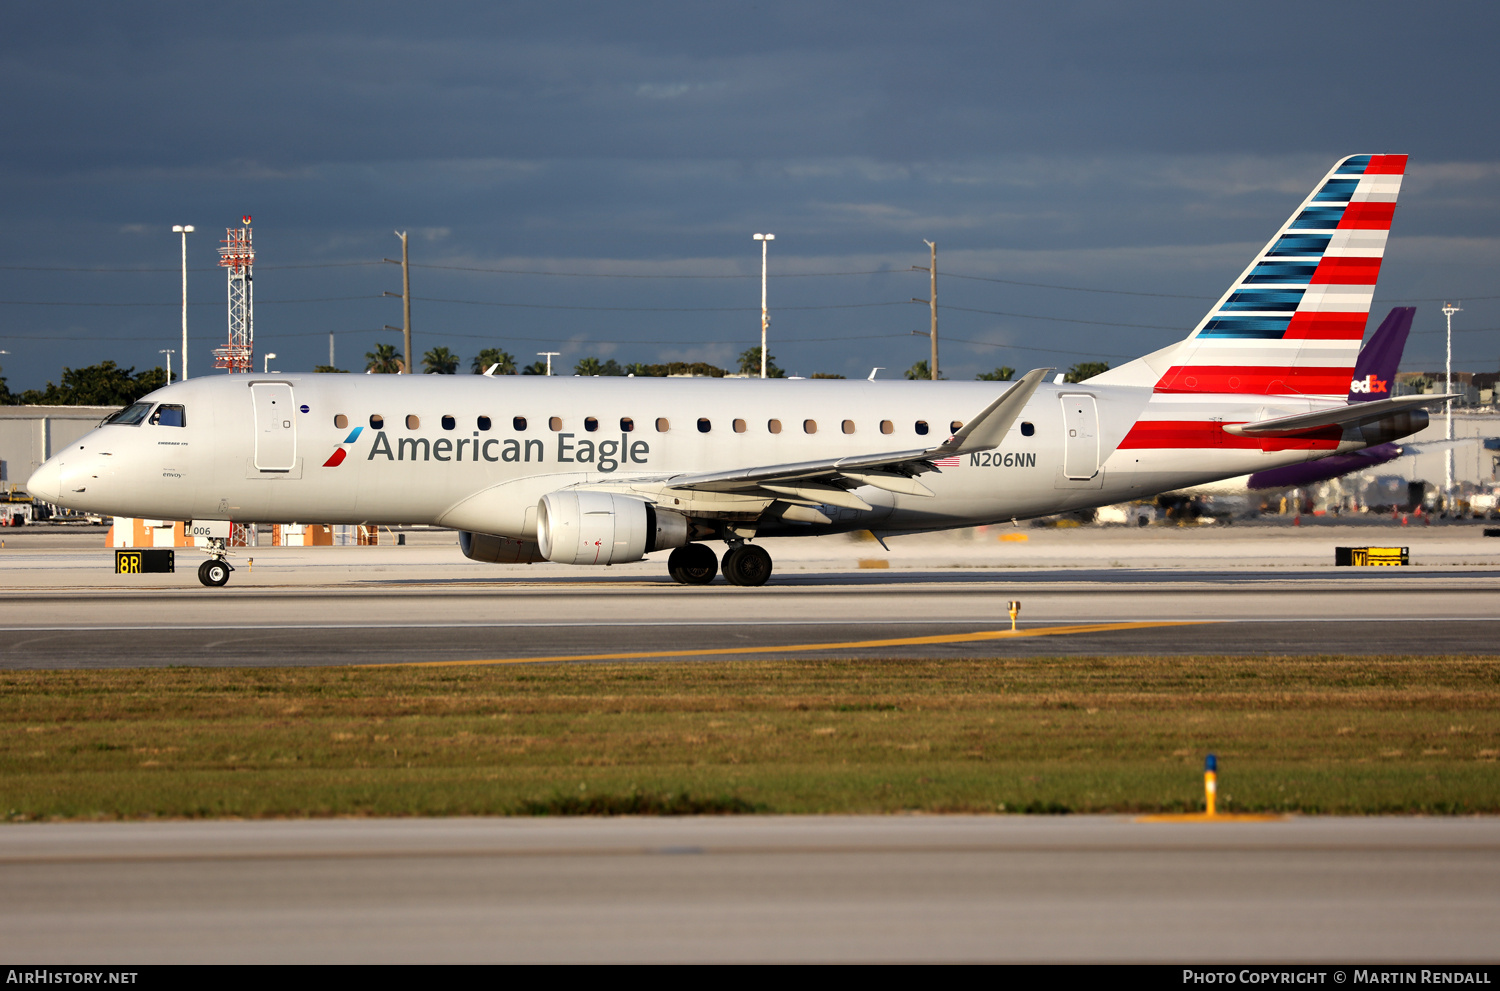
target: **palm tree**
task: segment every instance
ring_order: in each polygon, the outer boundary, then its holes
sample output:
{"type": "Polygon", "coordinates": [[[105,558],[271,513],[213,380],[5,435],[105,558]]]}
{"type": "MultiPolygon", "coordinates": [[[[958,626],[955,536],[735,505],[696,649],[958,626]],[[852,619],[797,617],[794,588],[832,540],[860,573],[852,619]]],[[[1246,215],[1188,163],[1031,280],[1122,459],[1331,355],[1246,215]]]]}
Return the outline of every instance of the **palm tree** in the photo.
{"type": "MultiPolygon", "coordinates": [[[[742,352],[738,359],[739,372],[744,375],[759,376],[761,360],[761,348],[757,346],[742,352]]],[[[766,361],[766,372],[768,378],[784,378],[784,371],[775,365],[773,355],[768,355],[766,361]]]]}
{"type": "Polygon", "coordinates": [[[447,348],[439,346],[430,350],[423,356],[423,366],[427,374],[455,374],[460,363],[461,359],[447,348]]]}
{"type": "Polygon", "coordinates": [[[498,365],[495,374],[514,375],[518,373],[514,358],[510,353],[498,348],[488,348],[480,351],[473,360],[471,366],[473,373],[482,374],[493,365],[498,365]]]}
{"type": "Polygon", "coordinates": [[[598,376],[603,374],[603,365],[597,357],[587,357],[582,359],[576,364],[574,369],[575,375],[586,377],[598,376]]]}
{"type": "Polygon", "coordinates": [[[393,344],[377,344],[375,351],[366,353],[367,362],[366,371],[374,373],[388,373],[393,374],[402,372],[404,368],[403,355],[397,350],[393,344]]]}
{"type": "Polygon", "coordinates": [[[1107,371],[1110,367],[1107,362],[1081,362],[1072,366],[1063,378],[1065,383],[1079,383],[1107,371]]]}
{"type": "MultiPolygon", "coordinates": [[[[906,371],[905,378],[909,380],[931,380],[931,374],[929,368],[929,364],[927,358],[919,361],[906,371]]],[[[940,379],[944,377],[940,374],[940,379]]]]}
{"type": "Polygon", "coordinates": [[[547,363],[545,360],[539,360],[526,366],[521,370],[521,374],[526,375],[536,375],[545,376],[548,374],[547,363]]]}
{"type": "Polygon", "coordinates": [[[976,380],[983,381],[1011,381],[1015,373],[1015,369],[1009,366],[1001,366],[991,372],[981,373],[976,376],[976,380]]]}

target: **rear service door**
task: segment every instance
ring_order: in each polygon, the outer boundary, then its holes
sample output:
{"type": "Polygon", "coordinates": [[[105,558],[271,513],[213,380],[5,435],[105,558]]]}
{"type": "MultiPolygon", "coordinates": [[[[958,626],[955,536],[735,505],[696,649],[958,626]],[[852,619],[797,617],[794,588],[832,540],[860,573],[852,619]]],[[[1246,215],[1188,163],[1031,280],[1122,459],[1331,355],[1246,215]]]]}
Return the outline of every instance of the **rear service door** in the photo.
{"type": "Polygon", "coordinates": [[[288,471],[294,467],[296,459],[295,410],[291,385],[284,383],[253,383],[251,389],[255,414],[255,466],[258,470],[271,472],[288,471]]]}
{"type": "Polygon", "coordinates": [[[1098,417],[1095,397],[1091,395],[1065,394],[1060,397],[1063,410],[1065,450],[1064,455],[1064,475],[1071,479],[1087,479],[1097,475],[1099,464],[1098,417]]]}

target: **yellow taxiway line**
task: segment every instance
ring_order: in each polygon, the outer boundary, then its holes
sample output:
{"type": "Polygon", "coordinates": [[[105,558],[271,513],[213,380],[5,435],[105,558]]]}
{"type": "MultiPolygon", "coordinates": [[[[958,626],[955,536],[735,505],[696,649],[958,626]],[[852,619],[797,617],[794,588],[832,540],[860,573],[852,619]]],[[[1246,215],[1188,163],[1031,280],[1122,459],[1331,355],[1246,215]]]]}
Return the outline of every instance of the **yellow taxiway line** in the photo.
{"type": "Polygon", "coordinates": [[[374,665],[369,667],[420,666],[466,666],[620,660],[845,650],[961,643],[1104,632],[1192,625],[1201,625],[1201,621],[1153,621],[1082,624],[1015,630],[998,630],[874,640],[785,645],[671,650],[444,661],[416,661],[374,665]]]}

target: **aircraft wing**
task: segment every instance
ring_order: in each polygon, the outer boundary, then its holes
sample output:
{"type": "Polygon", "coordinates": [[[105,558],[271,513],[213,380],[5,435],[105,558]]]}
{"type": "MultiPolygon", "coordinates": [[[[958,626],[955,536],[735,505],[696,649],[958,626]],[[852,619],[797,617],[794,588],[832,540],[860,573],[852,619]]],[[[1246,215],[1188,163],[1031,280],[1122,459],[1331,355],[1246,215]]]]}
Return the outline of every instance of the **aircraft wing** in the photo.
{"type": "Polygon", "coordinates": [[[1247,423],[1224,425],[1224,431],[1239,436],[1258,438],[1290,437],[1309,430],[1331,426],[1352,427],[1375,422],[1398,413],[1458,397],[1448,394],[1401,397],[1347,405],[1324,410],[1247,423]]]}
{"type": "Polygon", "coordinates": [[[866,484],[901,493],[929,496],[933,493],[914,478],[920,473],[939,470],[932,461],[992,449],[1000,444],[1031,397],[1052,368],[1033,369],[942,444],[929,448],[886,452],[732,470],[674,476],[663,481],[665,488],[726,492],[764,490],[789,495],[841,496],[859,503],[841,490],[866,484]]]}

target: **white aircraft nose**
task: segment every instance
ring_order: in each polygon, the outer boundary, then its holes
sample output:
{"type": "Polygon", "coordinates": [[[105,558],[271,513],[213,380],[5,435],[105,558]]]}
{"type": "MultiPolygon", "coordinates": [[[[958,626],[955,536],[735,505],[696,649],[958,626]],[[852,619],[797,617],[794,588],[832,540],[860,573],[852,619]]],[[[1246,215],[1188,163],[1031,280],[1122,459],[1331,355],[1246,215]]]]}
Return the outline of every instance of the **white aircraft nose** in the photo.
{"type": "Polygon", "coordinates": [[[31,475],[26,484],[26,491],[34,498],[39,498],[50,503],[59,503],[62,498],[62,466],[60,461],[55,458],[45,462],[31,475]]]}

